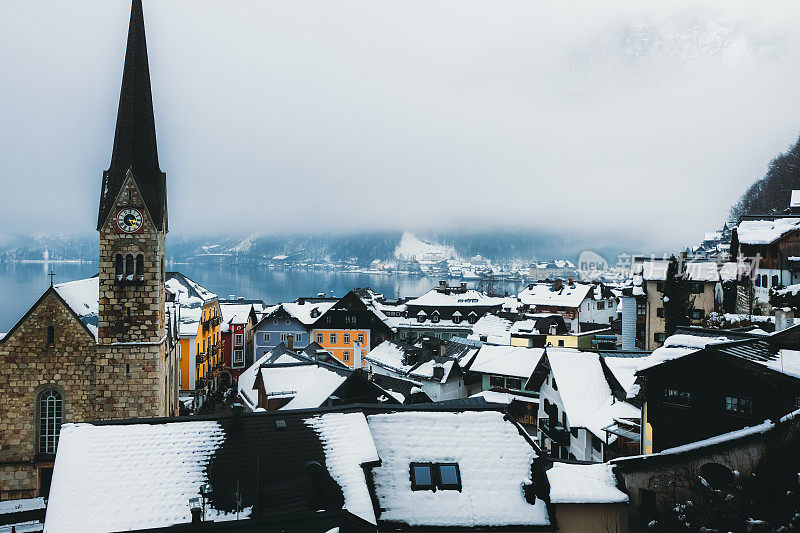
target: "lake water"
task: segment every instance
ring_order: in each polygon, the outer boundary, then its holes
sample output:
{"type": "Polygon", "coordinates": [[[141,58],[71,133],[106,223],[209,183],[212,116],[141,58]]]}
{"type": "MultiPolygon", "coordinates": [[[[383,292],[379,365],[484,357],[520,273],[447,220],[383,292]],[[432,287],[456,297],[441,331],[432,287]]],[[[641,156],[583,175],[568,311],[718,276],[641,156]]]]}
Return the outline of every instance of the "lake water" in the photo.
{"type": "MultiPolygon", "coordinates": [[[[419,296],[439,282],[437,278],[394,274],[382,275],[354,273],[326,270],[285,270],[201,264],[167,264],[167,270],[180,272],[224,298],[233,295],[264,300],[267,304],[290,301],[302,296],[314,296],[321,292],[341,296],[355,287],[370,287],[375,291],[389,297],[419,296]]],[[[48,273],[53,270],[56,283],[89,277],[97,273],[97,263],[0,263],[0,332],[8,331],[43,293],[49,285],[48,273]]],[[[502,290],[507,290],[512,294],[519,292],[523,286],[522,282],[503,283],[502,290]]],[[[454,284],[456,279],[448,282],[454,284]]]]}

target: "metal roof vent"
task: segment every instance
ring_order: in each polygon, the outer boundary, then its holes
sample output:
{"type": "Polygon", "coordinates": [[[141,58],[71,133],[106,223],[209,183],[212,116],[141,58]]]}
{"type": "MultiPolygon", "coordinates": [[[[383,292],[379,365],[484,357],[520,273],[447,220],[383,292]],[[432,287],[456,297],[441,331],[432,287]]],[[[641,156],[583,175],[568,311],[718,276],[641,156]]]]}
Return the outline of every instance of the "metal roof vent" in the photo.
{"type": "Polygon", "coordinates": [[[276,429],[284,430],[287,426],[286,421],[282,419],[279,419],[275,421],[276,429]]]}

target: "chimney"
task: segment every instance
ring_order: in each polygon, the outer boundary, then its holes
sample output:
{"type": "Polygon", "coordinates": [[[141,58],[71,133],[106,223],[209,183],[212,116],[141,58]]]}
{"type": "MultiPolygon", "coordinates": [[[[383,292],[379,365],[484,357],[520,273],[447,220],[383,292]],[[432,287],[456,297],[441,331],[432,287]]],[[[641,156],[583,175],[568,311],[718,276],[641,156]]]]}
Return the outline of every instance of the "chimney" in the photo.
{"type": "Polygon", "coordinates": [[[447,284],[446,280],[439,280],[439,287],[443,289],[447,288],[447,284]]]}
{"type": "Polygon", "coordinates": [[[358,342],[354,342],[353,359],[353,369],[357,369],[361,368],[362,364],[362,345],[358,342]]]}
{"type": "Polygon", "coordinates": [[[462,292],[466,292],[467,288],[467,282],[461,282],[461,284],[460,284],[462,292]]]}
{"type": "Polygon", "coordinates": [[[232,429],[236,432],[240,432],[242,428],[242,424],[243,404],[237,402],[232,404],[232,429]]]}
{"type": "Polygon", "coordinates": [[[446,353],[446,344],[441,342],[439,350],[440,352],[440,356],[444,357],[446,353]]]}
{"type": "Polygon", "coordinates": [[[556,278],[553,284],[553,289],[554,291],[558,291],[561,290],[562,286],[562,281],[560,278],[556,278]]]}
{"type": "Polygon", "coordinates": [[[230,300],[234,300],[236,299],[236,295],[234,294],[229,294],[228,299],[230,300]]]}
{"type": "Polygon", "coordinates": [[[441,365],[436,364],[438,365],[434,365],[433,369],[433,373],[432,377],[435,379],[440,380],[444,377],[444,367],[441,365]]]}
{"type": "Polygon", "coordinates": [[[793,311],[789,306],[784,308],[775,308],[775,332],[782,331],[790,327],[794,324],[793,311]]]}
{"type": "Polygon", "coordinates": [[[573,276],[569,276],[568,279],[569,285],[574,285],[574,280],[573,276]]]}

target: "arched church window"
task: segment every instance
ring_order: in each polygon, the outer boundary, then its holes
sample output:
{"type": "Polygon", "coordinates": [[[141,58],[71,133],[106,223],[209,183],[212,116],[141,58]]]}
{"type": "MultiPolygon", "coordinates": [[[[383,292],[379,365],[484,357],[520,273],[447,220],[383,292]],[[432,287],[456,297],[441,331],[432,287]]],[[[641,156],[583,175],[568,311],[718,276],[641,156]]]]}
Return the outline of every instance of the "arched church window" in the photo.
{"type": "Polygon", "coordinates": [[[136,272],[137,279],[143,279],[144,273],[144,259],[143,254],[138,254],[136,257],[136,269],[135,274],[136,272]]]}
{"type": "Polygon", "coordinates": [[[63,398],[59,392],[51,389],[42,392],[39,396],[38,403],[39,428],[38,435],[38,452],[44,454],[54,454],[58,443],[58,439],[63,418],[63,398]]]}
{"type": "Polygon", "coordinates": [[[127,280],[132,280],[134,272],[134,258],[132,254],[127,254],[125,260],[125,276],[127,280]]]}
{"type": "Polygon", "coordinates": [[[54,344],[54,325],[53,327],[52,325],[47,327],[47,342],[48,346],[53,346],[54,344]]]}
{"type": "Polygon", "coordinates": [[[123,256],[120,254],[116,254],[115,259],[115,274],[117,280],[122,280],[124,273],[124,265],[123,256]]]}

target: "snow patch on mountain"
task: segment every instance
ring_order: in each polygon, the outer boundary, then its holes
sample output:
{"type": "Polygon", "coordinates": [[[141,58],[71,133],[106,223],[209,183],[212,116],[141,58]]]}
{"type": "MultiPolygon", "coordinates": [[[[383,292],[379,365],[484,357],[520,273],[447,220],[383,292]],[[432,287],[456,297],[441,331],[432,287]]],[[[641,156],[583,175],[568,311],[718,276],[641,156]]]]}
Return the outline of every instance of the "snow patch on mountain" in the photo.
{"type": "Polygon", "coordinates": [[[424,241],[412,233],[406,231],[402,236],[400,241],[394,252],[395,259],[403,261],[442,260],[458,258],[455,247],[431,242],[424,241]]]}

